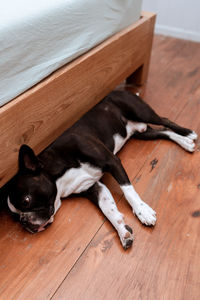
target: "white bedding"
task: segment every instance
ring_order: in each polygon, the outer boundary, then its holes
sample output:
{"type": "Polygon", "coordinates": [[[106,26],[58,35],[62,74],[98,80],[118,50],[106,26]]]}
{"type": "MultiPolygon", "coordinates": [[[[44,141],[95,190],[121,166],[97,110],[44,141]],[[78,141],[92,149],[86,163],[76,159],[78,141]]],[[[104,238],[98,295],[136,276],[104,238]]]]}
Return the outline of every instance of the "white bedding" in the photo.
{"type": "Polygon", "coordinates": [[[139,18],[141,7],[141,0],[28,0],[6,0],[0,2],[0,107],[44,78],[57,69],[90,49],[113,34],[128,26],[139,18]]]}

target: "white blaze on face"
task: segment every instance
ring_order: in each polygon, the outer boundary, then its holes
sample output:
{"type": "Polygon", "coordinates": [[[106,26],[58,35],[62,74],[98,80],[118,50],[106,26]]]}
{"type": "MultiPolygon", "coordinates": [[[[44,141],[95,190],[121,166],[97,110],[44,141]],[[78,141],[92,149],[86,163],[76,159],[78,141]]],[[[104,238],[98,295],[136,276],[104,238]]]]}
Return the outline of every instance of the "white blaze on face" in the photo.
{"type": "MultiPolygon", "coordinates": [[[[12,212],[21,216],[23,213],[23,212],[16,208],[15,207],[11,202],[9,197],[8,195],[7,202],[8,206],[11,212],[12,212]]],[[[45,226],[48,224],[52,223],[54,221],[54,217],[52,216],[51,215],[50,219],[43,224],[38,228],[38,232],[45,230],[45,226]]],[[[29,230],[31,233],[32,231],[29,230]]],[[[28,228],[26,229],[28,230],[28,228]]]]}
{"type": "Polygon", "coordinates": [[[21,214],[21,211],[20,210],[15,208],[14,206],[10,201],[10,199],[8,195],[7,202],[8,206],[11,211],[12,212],[17,214],[21,214]]]}

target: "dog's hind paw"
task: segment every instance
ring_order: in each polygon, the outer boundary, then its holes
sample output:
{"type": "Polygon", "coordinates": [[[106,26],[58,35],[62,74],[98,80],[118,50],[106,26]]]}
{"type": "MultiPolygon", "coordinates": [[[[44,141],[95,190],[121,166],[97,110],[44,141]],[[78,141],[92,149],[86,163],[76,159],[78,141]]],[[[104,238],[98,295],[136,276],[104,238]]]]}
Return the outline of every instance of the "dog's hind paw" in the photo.
{"type": "Polygon", "coordinates": [[[182,137],[176,142],[180,144],[179,145],[187,151],[190,152],[194,152],[195,150],[195,143],[192,141],[194,140],[188,137],[182,137]]]}
{"type": "Polygon", "coordinates": [[[192,140],[197,140],[198,138],[198,136],[196,132],[194,131],[191,132],[191,133],[186,136],[192,140]]]}

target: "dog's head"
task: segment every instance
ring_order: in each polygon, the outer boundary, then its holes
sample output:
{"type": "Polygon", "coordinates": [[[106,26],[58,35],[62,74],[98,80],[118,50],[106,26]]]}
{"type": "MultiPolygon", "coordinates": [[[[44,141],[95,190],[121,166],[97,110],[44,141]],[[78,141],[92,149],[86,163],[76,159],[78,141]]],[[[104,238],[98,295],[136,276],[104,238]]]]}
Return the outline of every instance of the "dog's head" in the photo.
{"type": "Polygon", "coordinates": [[[22,145],[19,152],[19,170],[17,174],[11,181],[9,191],[8,202],[8,206],[11,211],[18,214],[20,223],[22,224],[24,228],[33,233],[38,232],[44,230],[47,225],[53,222],[54,210],[54,203],[56,198],[57,190],[56,185],[54,181],[44,170],[40,162],[30,147],[26,145],[22,145]]]}

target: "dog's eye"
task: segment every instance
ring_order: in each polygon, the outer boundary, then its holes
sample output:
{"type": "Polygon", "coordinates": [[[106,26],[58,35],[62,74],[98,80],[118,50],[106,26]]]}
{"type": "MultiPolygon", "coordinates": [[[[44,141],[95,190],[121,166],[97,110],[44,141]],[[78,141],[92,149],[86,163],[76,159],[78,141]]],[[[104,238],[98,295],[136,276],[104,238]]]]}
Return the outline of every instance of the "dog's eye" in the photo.
{"type": "Polygon", "coordinates": [[[28,207],[29,207],[31,201],[31,197],[29,196],[25,196],[22,202],[22,205],[27,208],[28,207]]]}

